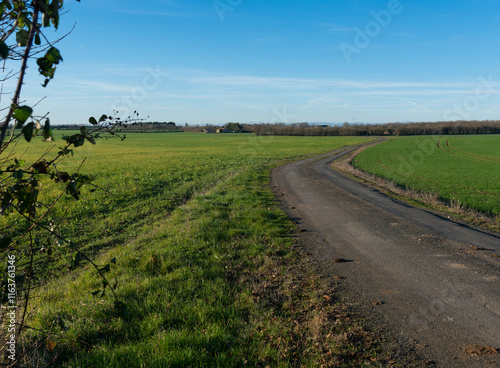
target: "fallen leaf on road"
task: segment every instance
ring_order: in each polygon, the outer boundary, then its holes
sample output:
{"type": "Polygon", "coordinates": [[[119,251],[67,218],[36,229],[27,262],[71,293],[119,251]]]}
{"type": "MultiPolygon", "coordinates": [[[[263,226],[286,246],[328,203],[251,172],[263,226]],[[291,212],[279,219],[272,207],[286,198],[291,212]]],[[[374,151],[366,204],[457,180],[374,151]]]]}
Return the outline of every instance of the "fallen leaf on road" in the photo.
{"type": "Polygon", "coordinates": [[[490,251],[490,249],[483,248],[475,246],[471,246],[470,249],[478,251],[490,251]]]}
{"type": "Polygon", "coordinates": [[[495,348],[490,346],[478,345],[473,345],[465,347],[463,351],[467,354],[472,355],[488,355],[499,354],[499,350],[495,348]]]}

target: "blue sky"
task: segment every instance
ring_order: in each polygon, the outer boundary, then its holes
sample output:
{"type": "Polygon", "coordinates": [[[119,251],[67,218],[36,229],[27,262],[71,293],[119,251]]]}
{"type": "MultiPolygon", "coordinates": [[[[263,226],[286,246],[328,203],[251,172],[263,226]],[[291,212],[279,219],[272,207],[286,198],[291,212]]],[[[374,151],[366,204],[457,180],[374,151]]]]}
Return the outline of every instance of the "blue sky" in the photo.
{"type": "Polygon", "coordinates": [[[58,34],[68,31],[76,21],[75,30],[59,44],[64,60],[48,88],[39,87],[43,79],[36,75],[36,64],[32,64],[24,97],[30,104],[47,95],[35,111],[41,116],[48,110],[53,124],[85,123],[91,115],[109,114],[116,109],[122,117],[135,110],[151,121],[174,121],[179,124],[223,124],[230,121],[249,122],[375,122],[498,119],[500,115],[500,3],[494,0],[388,1],[362,0],[275,0],[152,0],[148,1],[116,0],[65,0],[68,13],[63,16],[58,34]]]}

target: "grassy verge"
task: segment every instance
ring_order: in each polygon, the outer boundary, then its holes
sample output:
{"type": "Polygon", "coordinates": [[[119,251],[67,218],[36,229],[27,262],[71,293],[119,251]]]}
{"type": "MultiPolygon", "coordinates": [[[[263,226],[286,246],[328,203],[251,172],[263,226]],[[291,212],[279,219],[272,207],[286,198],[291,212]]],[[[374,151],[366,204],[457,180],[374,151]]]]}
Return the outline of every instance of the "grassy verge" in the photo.
{"type": "Polygon", "coordinates": [[[224,138],[176,135],[178,140],[169,142],[151,141],[146,145],[140,142],[127,148],[128,158],[123,152],[109,153],[98,171],[103,185],[109,181],[108,194],[82,201],[68,212],[69,224],[61,224],[61,229],[78,238],[81,243],[96,254],[96,263],[103,265],[116,258],[106,276],[115,287],[117,300],[110,294],[92,296],[91,292],[102,289],[102,283],[91,268],[83,267],[68,271],[63,268],[44,285],[36,289],[31,306],[29,324],[31,328],[25,335],[19,350],[25,365],[40,366],[47,364],[70,367],[175,367],[198,366],[232,367],[257,366],[388,366],[390,356],[379,347],[377,339],[361,329],[307,263],[291,234],[294,228],[277,204],[268,186],[270,169],[278,163],[303,155],[317,154],[350,144],[360,143],[360,139],[275,138],[270,145],[264,138],[258,145],[250,145],[252,156],[240,149],[243,139],[262,139],[233,137],[224,138]],[[214,147],[214,139],[226,139],[224,146],[214,147]],[[139,159],[155,153],[148,163],[139,159]]]}

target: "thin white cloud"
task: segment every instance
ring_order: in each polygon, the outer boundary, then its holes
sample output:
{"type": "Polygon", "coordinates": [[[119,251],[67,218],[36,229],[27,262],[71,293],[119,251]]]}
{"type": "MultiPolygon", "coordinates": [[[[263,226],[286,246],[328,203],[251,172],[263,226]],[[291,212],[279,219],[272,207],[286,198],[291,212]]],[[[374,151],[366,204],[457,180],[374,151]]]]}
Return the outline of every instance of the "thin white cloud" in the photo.
{"type": "Polygon", "coordinates": [[[320,26],[330,32],[343,34],[356,32],[354,27],[342,26],[336,24],[326,23],[321,23],[320,26]]]}
{"type": "MultiPolygon", "coordinates": [[[[331,87],[341,88],[378,89],[403,89],[408,91],[400,91],[403,93],[417,93],[414,89],[418,89],[425,93],[431,93],[434,91],[437,93],[469,93],[475,89],[479,82],[403,82],[381,81],[356,81],[318,78],[298,78],[268,77],[245,75],[219,76],[207,76],[181,75],[177,74],[172,78],[192,84],[212,86],[222,86],[233,87],[237,86],[248,87],[267,87],[279,89],[289,89],[294,88],[298,90],[312,90],[331,87]]],[[[500,87],[500,81],[494,81],[491,85],[494,87],[500,87]]],[[[384,93],[384,91],[378,91],[384,93]]]]}
{"type": "Polygon", "coordinates": [[[67,96],[47,97],[47,101],[49,102],[53,101],[80,100],[87,100],[92,101],[105,99],[109,99],[116,98],[116,95],[86,95],[84,96],[67,96]]]}
{"type": "Polygon", "coordinates": [[[130,92],[134,86],[124,84],[112,83],[108,82],[108,83],[93,80],[87,80],[72,78],[66,78],[60,82],[63,83],[67,86],[77,87],[81,91],[87,90],[89,89],[93,91],[104,91],[122,93],[130,92]]]}
{"type": "Polygon", "coordinates": [[[288,78],[274,77],[246,76],[213,76],[211,77],[196,77],[192,78],[188,77],[187,81],[194,84],[221,85],[232,86],[255,86],[264,87],[287,88],[291,88],[312,89],[318,86],[318,83],[323,83],[319,80],[311,79],[288,78]]]}

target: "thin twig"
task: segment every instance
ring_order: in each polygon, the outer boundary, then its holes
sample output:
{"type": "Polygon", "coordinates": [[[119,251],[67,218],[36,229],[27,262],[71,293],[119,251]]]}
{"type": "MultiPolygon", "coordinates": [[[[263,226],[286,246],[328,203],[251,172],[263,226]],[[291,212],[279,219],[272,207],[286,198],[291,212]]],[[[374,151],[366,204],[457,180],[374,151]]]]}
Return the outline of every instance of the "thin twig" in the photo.
{"type": "Polygon", "coordinates": [[[24,77],[26,73],[27,63],[29,59],[31,49],[33,44],[33,40],[38,27],[38,23],[39,11],[38,2],[35,0],[33,3],[33,17],[30,29],[30,31],[22,61],[18,83],[14,95],[12,99],[12,105],[8,112],[4,122],[1,128],[0,137],[0,146],[3,144],[8,126],[13,115],[14,109],[18,102],[24,81],[24,77]]]}

